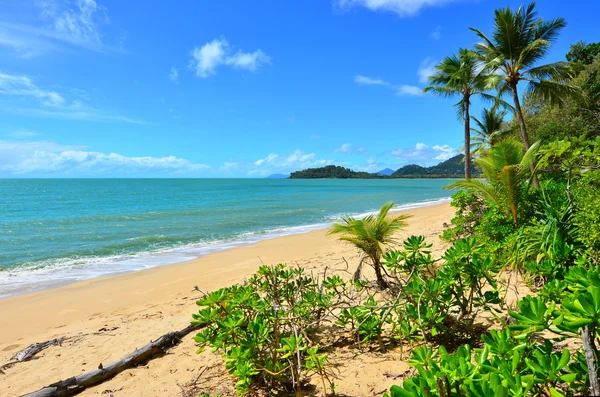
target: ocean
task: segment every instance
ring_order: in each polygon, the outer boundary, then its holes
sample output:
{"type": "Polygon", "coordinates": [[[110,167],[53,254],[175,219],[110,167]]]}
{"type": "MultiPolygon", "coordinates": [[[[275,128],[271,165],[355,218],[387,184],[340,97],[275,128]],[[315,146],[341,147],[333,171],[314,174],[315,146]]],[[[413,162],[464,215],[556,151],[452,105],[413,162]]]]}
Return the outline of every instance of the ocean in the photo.
{"type": "Polygon", "coordinates": [[[206,254],[283,235],[299,233],[326,227],[342,215],[363,216],[378,209],[385,201],[395,201],[400,209],[446,201],[452,192],[442,190],[451,180],[436,179],[348,180],[230,179],[0,179],[0,298],[50,288],[80,280],[138,270],[193,259],[206,254]]]}

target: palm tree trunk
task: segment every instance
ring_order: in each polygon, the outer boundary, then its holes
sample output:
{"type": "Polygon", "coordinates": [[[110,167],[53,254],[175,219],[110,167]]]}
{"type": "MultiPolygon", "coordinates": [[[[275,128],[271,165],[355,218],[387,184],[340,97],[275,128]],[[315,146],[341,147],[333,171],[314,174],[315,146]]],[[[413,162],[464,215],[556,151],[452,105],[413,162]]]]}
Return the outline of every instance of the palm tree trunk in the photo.
{"type": "Polygon", "coordinates": [[[470,140],[470,117],[469,110],[470,104],[468,95],[465,98],[465,112],[464,117],[465,115],[464,128],[464,138],[465,156],[464,160],[465,166],[465,179],[471,179],[471,163],[470,140]]]}
{"type": "MultiPolygon", "coordinates": [[[[511,91],[512,91],[515,108],[520,126],[521,136],[526,150],[530,149],[530,144],[528,134],[519,100],[517,88],[517,83],[510,84],[511,91]]],[[[535,168],[533,163],[529,166],[533,176],[533,183],[535,188],[539,188],[539,181],[535,173],[535,168]]]]}
{"type": "Polygon", "coordinates": [[[377,282],[378,286],[383,290],[388,288],[388,284],[387,283],[383,277],[381,270],[381,264],[379,260],[377,259],[373,259],[374,270],[375,270],[377,282]]]}

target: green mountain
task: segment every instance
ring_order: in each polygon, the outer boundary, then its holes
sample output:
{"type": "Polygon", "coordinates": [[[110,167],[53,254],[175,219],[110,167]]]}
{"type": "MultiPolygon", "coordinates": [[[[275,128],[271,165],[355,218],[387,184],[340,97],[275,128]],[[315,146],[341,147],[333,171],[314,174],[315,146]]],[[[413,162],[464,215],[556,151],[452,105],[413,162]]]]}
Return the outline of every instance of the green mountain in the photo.
{"type": "MultiPolygon", "coordinates": [[[[417,165],[407,165],[402,167],[392,174],[392,177],[401,178],[460,178],[464,176],[464,162],[463,164],[464,154],[459,154],[437,165],[430,167],[424,167],[417,165]]],[[[473,176],[477,176],[480,173],[472,164],[471,169],[473,176]]]]}
{"type": "Polygon", "coordinates": [[[292,172],[289,179],[362,179],[370,179],[385,178],[385,176],[363,172],[359,172],[339,166],[331,165],[318,168],[311,168],[300,171],[292,172]]]}
{"type": "MultiPolygon", "coordinates": [[[[459,154],[437,165],[430,167],[424,167],[414,164],[403,166],[388,176],[377,173],[358,172],[344,167],[332,165],[318,168],[311,168],[300,171],[292,172],[289,179],[376,179],[399,178],[462,178],[464,175],[464,164],[462,161],[465,155],[459,154]]],[[[472,173],[475,177],[479,175],[479,171],[472,167],[472,173]]]]}

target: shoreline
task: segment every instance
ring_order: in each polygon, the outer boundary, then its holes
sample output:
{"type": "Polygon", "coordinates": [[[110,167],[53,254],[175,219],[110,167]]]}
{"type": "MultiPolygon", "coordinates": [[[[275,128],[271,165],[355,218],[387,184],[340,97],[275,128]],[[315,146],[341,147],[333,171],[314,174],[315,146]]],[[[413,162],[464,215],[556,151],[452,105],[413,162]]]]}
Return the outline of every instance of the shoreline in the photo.
{"type": "MultiPolygon", "coordinates": [[[[76,270],[48,268],[40,271],[47,272],[51,275],[53,270],[57,272],[74,271],[82,274],[76,275],[63,274],[61,278],[49,278],[45,280],[37,280],[40,276],[36,274],[31,275],[19,269],[14,273],[7,271],[5,276],[9,279],[14,276],[16,285],[4,284],[4,289],[0,288],[0,301],[9,298],[59,288],[83,281],[138,272],[154,268],[192,261],[207,255],[256,244],[260,242],[286,236],[302,234],[317,230],[327,229],[333,221],[311,224],[283,227],[270,230],[242,234],[230,240],[218,240],[173,247],[159,251],[150,251],[142,252],[126,257],[115,258],[114,262],[110,262],[111,257],[101,258],[100,261],[107,262],[102,270],[87,264],[76,270]]],[[[397,205],[389,213],[395,213],[418,208],[428,207],[450,202],[450,197],[397,205]]],[[[359,219],[377,212],[377,211],[350,214],[359,219]]],[[[342,214],[334,216],[337,220],[342,214]]]]}
{"type": "MultiPolygon", "coordinates": [[[[241,282],[264,264],[285,263],[289,266],[300,266],[311,272],[354,270],[361,259],[357,249],[320,229],[306,233],[284,236],[204,256],[190,261],[124,274],[91,279],[52,289],[0,300],[0,311],[7,326],[0,327],[0,363],[8,362],[12,356],[29,345],[61,337],[67,338],[61,346],[54,346],[40,353],[36,359],[21,363],[6,371],[0,386],[0,395],[14,396],[28,393],[52,383],[98,367],[99,363],[109,363],[164,334],[189,325],[191,314],[197,311],[196,301],[202,294],[193,288],[211,291],[241,282]]],[[[191,335],[166,355],[150,363],[127,371],[100,385],[82,392],[81,396],[96,396],[106,390],[122,391],[114,395],[178,396],[182,393],[176,383],[186,384],[196,379],[200,370],[205,367],[218,372],[222,365],[221,357],[208,351],[198,355],[191,335]]],[[[412,215],[406,228],[399,231],[396,236],[401,241],[411,235],[423,235],[433,245],[431,254],[438,258],[448,246],[438,238],[455,211],[448,202],[398,212],[412,215]]],[[[369,358],[372,371],[350,376],[358,362],[349,361],[344,377],[339,382],[339,392],[348,394],[368,395],[368,383],[385,371],[404,372],[407,363],[390,358],[383,361],[378,355],[369,358]]],[[[216,381],[224,388],[232,388],[231,377],[224,375],[216,381]]],[[[381,388],[389,387],[395,380],[381,378],[381,388]]]]}

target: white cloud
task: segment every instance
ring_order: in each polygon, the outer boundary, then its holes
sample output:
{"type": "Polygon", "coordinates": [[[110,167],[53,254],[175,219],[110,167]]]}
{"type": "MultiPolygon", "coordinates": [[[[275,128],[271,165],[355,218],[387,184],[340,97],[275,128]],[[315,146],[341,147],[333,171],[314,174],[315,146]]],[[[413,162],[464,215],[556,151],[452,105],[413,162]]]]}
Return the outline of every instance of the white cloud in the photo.
{"type": "Polygon", "coordinates": [[[192,52],[192,66],[195,68],[197,76],[205,78],[215,74],[216,68],[224,62],[225,54],[226,50],[229,45],[227,41],[223,38],[219,39],[215,39],[199,48],[197,46],[192,52]]]}
{"type": "Polygon", "coordinates": [[[178,69],[174,67],[171,67],[169,72],[168,77],[172,82],[178,82],[179,75],[178,74],[178,69]]]}
{"type": "Polygon", "coordinates": [[[97,4],[95,0],[78,0],[69,7],[67,2],[67,7],[60,9],[58,3],[46,0],[42,2],[44,16],[49,17],[54,26],[55,30],[59,33],[78,41],[100,43],[100,37],[97,25],[97,19],[102,17],[105,9],[97,4]]]}
{"type": "Polygon", "coordinates": [[[260,159],[254,162],[254,165],[259,166],[263,164],[264,163],[271,163],[276,160],[279,156],[277,154],[271,153],[268,156],[263,159],[260,159]]]}
{"type": "MultiPolygon", "coordinates": [[[[398,96],[420,96],[424,94],[423,89],[417,86],[405,84],[401,85],[396,85],[379,78],[373,78],[360,75],[355,75],[354,80],[357,84],[364,85],[378,85],[387,87],[395,91],[398,96]]],[[[420,76],[420,82],[424,83],[422,75],[423,73],[428,75],[429,71],[428,68],[431,62],[428,57],[421,65],[416,73],[420,76]]]]}
{"type": "Polygon", "coordinates": [[[336,152],[347,153],[350,151],[352,145],[350,144],[352,143],[345,143],[340,146],[340,147],[335,149],[334,151],[336,152]]]}
{"type": "Polygon", "coordinates": [[[85,151],[82,146],[62,145],[52,142],[43,141],[31,142],[0,141],[0,171],[15,176],[31,174],[49,176],[86,176],[119,175],[123,176],[144,174],[149,175],[163,175],[194,174],[209,168],[207,165],[195,163],[188,160],[173,156],[159,157],[144,156],[138,157],[130,157],[115,153],[106,154],[101,152],[85,151]]]}
{"type": "Polygon", "coordinates": [[[424,93],[422,88],[416,86],[408,85],[402,85],[398,87],[396,92],[398,96],[403,96],[407,95],[412,96],[422,96],[424,93]]]}
{"type": "Polygon", "coordinates": [[[356,75],[354,78],[354,81],[359,84],[364,85],[381,85],[388,86],[391,84],[379,78],[372,78],[360,75],[356,75]]]}
{"type": "Polygon", "coordinates": [[[373,11],[387,11],[396,13],[401,17],[408,17],[417,15],[422,8],[438,6],[444,5],[459,0],[336,0],[337,4],[342,8],[348,8],[360,6],[367,8],[373,11]]]}
{"type": "Polygon", "coordinates": [[[0,72],[0,95],[4,95],[26,97],[32,97],[38,99],[42,105],[51,107],[55,106],[59,106],[65,103],[64,99],[61,95],[54,91],[44,90],[39,88],[33,83],[31,79],[25,76],[18,76],[5,74],[0,72]]]}
{"type": "Polygon", "coordinates": [[[38,19],[32,22],[23,23],[0,21],[0,45],[12,49],[19,57],[28,58],[67,46],[78,47],[93,51],[104,53],[122,51],[122,39],[120,45],[114,46],[107,45],[103,42],[102,25],[108,23],[108,14],[106,8],[100,5],[94,0],[42,0],[34,3],[40,12],[38,19]]]}
{"type": "Polygon", "coordinates": [[[248,70],[254,72],[261,66],[265,64],[269,64],[271,62],[271,58],[260,49],[251,53],[239,51],[235,54],[226,58],[225,60],[225,64],[233,66],[235,68],[248,70]]]}
{"type": "Polygon", "coordinates": [[[437,63],[431,58],[427,57],[421,62],[419,67],[417,71],[419,78],[420,83],[425,84],[429,82],[428,78],[435,73],[435,67],[437,63]]]}
{"type": "Polygon", "coordinates": [[[142,124],[143,122],[120,115],[108,114],[84,103],[90,99],[84,91],[73,89],[61,93],[39,87],[31,78],[21,75],[11,75],[0,72],[0,111],[26,116],[47,118],[98,121],[115,121],[142,124]],[[2,96],[11,97],[10,101],[2,101],[2,96]],[[22,100],[16,101],[12,97],[17,97],[22,100]]]}
{"type": "Polygon", "coordinates": [[[457,154],[457,150],[453,148],[448,145],[436,145],[432,148],[441,152],[438,156],[434,157],[435,160],[439,160],[443,161],[449,159],[457,154]]]}
{"type": "Polygon", "coordinates": [[[437,26],[429,35],[430,38],[434,40],[440,40],[442,36],[442,30],[441,26],[437,26]]]}
{"type": "Polygon", "coordinates": [[[257,176],[255,177],[266,176],[276,173],[288,173],[306,168],[319,167],[332,164],[333,160],[317,159],[316,153],[305,153],[300,150],[296,150],[286,155],[281,156],[272,152],[267,156],[252,163],[242,164],[236,164],[238,169],[245,169],[248,176],[257,176]]]}
{"type": "Polygon", "coordinates": [[[261,50],[259,49],[251,53],[239,50],[234,54],[232,54],[232,48],[225,38],[221,37],[205,44],[203,46],[194,48],[191,53],[192,57],[190,64],[198,77],[206,78],[216,74],[216,69],[222,65],[227,65],[239,69],[243,69],[255,72],[260,66],[271,63],[271,58],[261,50]]]}
{"type": "Polygon", "coordinates": [[[431,147],[423,143],[419,142],[412,148],[400,148],[391,151],[392,156],[407,162],[423,165],[433,165],[457,155],[457,150],[446,144],[442,145],[435,145],[431,147]]]}

